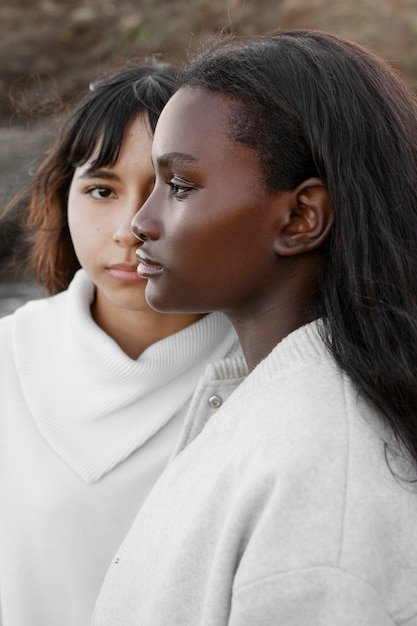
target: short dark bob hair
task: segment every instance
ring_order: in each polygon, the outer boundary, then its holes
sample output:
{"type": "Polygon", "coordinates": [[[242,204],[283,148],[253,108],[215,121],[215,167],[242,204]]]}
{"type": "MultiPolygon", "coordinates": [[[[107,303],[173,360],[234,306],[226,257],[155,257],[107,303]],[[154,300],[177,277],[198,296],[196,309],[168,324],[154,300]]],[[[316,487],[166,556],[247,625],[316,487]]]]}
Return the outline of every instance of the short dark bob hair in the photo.
{"type": "Polygon", "coordinates": [[[40,164],[26,189],[11,202],[8,211],[16,208],[23,217],[30,250],[30,266],[36,280],[52,295],[66,289],[80,265],[74,250],[67,222],[67,202],[69,190],[75,169],[89,159],[96,148],[100,146],[96,163],[98,167],[105,166],[111,167],[116,162],[128,124],[139,114],[147,113],[152,133],[162,109],[174,90],[177,69],[172,65],[152,58],[145,62],[131,60],[92,83],[88,92],[76,106],[64,123],[54,144],[40,164]]]}

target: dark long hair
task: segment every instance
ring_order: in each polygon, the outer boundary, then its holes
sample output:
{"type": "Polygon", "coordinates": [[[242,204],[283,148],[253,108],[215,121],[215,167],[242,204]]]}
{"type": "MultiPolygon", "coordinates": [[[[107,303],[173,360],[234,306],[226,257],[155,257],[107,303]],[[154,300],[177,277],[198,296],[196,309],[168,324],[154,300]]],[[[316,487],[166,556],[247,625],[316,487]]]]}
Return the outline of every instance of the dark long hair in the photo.
{"type": "Polygon", "coordinates": [[[132,60],[90,85],[90,89],[64,123],[54,144],[40,164],[26,188],[11,201],[6,209],[7,214],[15,208],[25,215],[25,229],[30,248],[30,266],[35,278],[51,295],[66,289],[80,265],[74,250],[67,222],[67,202],[69,190],[75,169],[89,159],[96,147],[100,146],[96,162],[98,167],[114,165],[118,157],[126,128],[131,120],[139,114],[147,113],[152,131],[154,131],[159,114],[174,90],[176,71],[174,66],[151,59],[144,63],[132,60]]]}
{"type": "Polygon", "coordinates": [[[313,31],[283,31],[255,38],[231,39],[203,52],[183,68],[180,84],[211,90],[232,99],[236,105],[230,118],[230,132],[233,139],[256,150],[266,185],[270,188],[291,189],[312,175],[320,177],[327,191],[335,219],[331,233],[323,247],[323,265],[311,311],[312,318],[322,316],[325,322],[325,340],[335,359],[360,390],[383,414],[397,437],[405,445],[417,464],[417,106],[415,97],[402,78],[380,58],[364,48],[332,35],[313,31]]]}

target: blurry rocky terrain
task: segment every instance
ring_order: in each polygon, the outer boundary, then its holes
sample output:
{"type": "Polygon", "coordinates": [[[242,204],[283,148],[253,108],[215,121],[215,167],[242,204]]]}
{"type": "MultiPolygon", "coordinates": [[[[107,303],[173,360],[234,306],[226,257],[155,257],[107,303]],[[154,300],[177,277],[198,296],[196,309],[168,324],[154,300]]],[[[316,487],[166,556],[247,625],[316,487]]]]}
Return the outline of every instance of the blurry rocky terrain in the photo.
{"type": "MultiPolygon", "coordinates": [[[[31,169],[53,139],[56,122],[65,106],[99,74],[125,57],[143,57],[156,53],[167,59],[180,61],[204,42],[223,30],[239,33],[262,33],[278,28],[314,28],[336,33],[366,45],[384,57],[406,77],[413,89],[417,90],[417,0],[359,0],[342,2],[337,0],[0,0],[0,208],[30,175],[31,169]]],[[[20,270],[14,270],[13,254],[19,259],[24,252],[17,246],[18,227],[12,215],[0,228],[0,283],[11,281],[30,281],[31,277],[20,270]]]]}

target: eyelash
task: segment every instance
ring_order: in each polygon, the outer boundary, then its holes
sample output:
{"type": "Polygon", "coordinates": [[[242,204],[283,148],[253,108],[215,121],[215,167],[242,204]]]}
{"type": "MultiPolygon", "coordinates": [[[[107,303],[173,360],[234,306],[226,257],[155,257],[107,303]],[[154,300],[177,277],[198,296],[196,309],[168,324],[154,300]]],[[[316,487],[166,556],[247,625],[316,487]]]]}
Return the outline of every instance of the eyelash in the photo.
{"type": "Polygon", "coordinates": [[[184,181],[176,179],[174,177],[169,180],[167,184],[171,187],[173,196],[175,197],[182,196],[184,197],[185,195],[193,190],[193,186],[189,184],[184,184],[184,181]]]}
{"type": "Polygon", "coordinates": [[[94,185],[96,186],[89,187],[86,191],[87,195],[89,195],[95,200],[106,200],[115,195],[112,189],[108,187],[99,185],[94,185]],[[97,197],[93,195],[95,191],[99,191],[101,192],[105,191],[109,194],[105,196],[99,196],[97,197]]]}

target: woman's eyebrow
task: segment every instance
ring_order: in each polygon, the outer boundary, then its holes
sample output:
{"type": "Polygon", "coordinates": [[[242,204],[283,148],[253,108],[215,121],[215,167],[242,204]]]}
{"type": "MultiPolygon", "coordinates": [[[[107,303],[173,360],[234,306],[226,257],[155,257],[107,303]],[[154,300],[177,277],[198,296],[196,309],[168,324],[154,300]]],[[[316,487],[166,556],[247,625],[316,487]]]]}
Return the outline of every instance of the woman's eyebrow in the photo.
{"type": "Polygon", "coordinates": [[[93,166],[88,167],[85,171],[80,174],[79,178],[83,179],[86,178],[90,178],[94,177],[108,180],[117,181],[121,180],[119,176],[115,172],[111,170],[100,168],[95,168],[93,164],[93,166]]]}
{"type": "Polygon", "coordinates": [[[196,158],[191,155],[185,153],[175,152],[171,152],[160,155],[156,159],[156,164],[160,167],[164,168],[171,167],[180,165],[197,166],[198,162],[196,158]]]}

